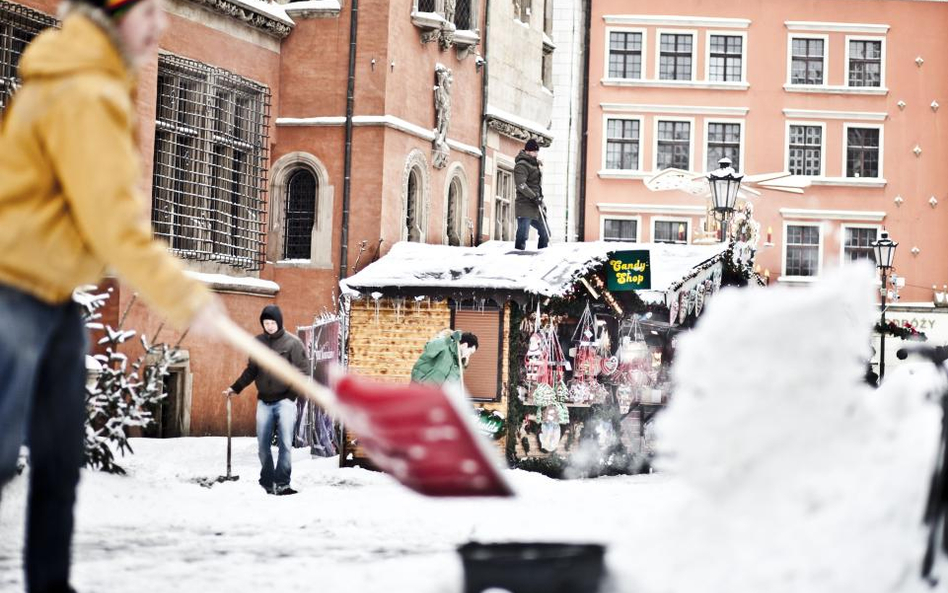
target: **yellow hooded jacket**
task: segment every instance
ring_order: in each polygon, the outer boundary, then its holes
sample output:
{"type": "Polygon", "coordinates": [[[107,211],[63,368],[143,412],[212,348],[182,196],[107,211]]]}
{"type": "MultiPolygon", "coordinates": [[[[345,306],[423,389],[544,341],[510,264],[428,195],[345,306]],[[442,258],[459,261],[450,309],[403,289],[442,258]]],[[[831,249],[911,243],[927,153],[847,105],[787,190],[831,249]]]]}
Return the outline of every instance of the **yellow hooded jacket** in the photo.
{"type": "Polygon", "coordinates": [[[135,141],[134,80],[120,53],[105,30],[84,15],[67,16],[61,30],[50,30],[39,35],[23,54],[19,69],[24,82],[5,114],[0,131],[0,283],[15,287],[53,305],[67,301],[76,286],[97,282],[109,265],[150,303],[179,327],[186,326],[211,294],[201,283],[185,275],[180,264],[161,243],[153,241],[148,214],[148,204],[137,188],[140,181],[139,156],[135,141]]]}

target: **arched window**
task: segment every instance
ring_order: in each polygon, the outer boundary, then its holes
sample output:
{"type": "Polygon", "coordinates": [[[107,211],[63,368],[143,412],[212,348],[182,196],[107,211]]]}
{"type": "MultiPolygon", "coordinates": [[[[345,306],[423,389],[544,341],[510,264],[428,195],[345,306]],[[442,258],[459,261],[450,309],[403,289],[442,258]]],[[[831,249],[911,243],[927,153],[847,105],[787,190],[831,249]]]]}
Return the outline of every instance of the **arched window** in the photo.
{"type": "Polygon", "coordinates": [[[423,220],[423,211],[421,181],[421,174],[416,166],[409,173],[408,180],[406,210],[406,217],[405,221],[408,241],[421,242],[424,236],[422,228],[423,220]]]}
{"type": "Polygon", "coordinates": [[[283,259],[310,259],[312,248],[312,233],[316,217],[316,200],[318,184],[315,174],[307,168],[300,168],[290,174],[287,180],[286,190],[283,259]]]}
{"type": "Polygon", "coordinates": [[[445,221],[446,219],[446,233],[447,243],[452,246],[459,246],[463,244],[463,239],[461,201],[462,194],[461,181],[459,177],[454,177],[449,186],[447,200],[445,221]]]}

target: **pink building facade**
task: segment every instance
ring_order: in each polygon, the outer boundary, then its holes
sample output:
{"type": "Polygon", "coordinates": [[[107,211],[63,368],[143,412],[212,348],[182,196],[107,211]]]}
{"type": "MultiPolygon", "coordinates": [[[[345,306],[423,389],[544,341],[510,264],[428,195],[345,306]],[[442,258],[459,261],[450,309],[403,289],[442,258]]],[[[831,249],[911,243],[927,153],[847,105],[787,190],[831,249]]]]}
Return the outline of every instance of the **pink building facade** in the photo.
{"type": "Polygon", "coordinates": [[[603,0],[592,3],[589,62],[588,121],[583,232],[585,239],[691,242],[715,240],[707,221],[707,200],[680,192],[651,192],[643,183],[658,170],[672,166],[700,173],[714,169],[722,155],[730,157],[739,171],[749,175],[785,171],[811,178],[803,196],[767,191],[750,201],[762,232],[756,261],[773,282],[803,285],[843,262],[870,256],[869,245],[884,228],[898,244],[895,272],[906,279],[902,301],[932,301],[932,286],[948,283],[944,229],[948,218],[948,138],[943,129],[948,103],[948,38],[948,6],[938,2],[895,0],[749,0],[723,1],[689,0],[660,4],[642,1],[603,0]]]}

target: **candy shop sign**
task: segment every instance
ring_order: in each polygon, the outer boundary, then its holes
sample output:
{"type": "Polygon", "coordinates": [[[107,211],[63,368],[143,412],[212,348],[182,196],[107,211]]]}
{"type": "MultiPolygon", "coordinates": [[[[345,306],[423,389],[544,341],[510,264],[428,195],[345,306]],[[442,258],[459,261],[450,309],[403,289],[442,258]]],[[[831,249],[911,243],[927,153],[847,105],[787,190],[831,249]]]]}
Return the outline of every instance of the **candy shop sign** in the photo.
{"type": "Polygon", "coordinates": [[[651,285],[650,270],[650,252],[646,250],[615,251],[610,255],[606,266],[607,286],[610,291],[625,291],[645,289],[650,289],[651,285]]]}

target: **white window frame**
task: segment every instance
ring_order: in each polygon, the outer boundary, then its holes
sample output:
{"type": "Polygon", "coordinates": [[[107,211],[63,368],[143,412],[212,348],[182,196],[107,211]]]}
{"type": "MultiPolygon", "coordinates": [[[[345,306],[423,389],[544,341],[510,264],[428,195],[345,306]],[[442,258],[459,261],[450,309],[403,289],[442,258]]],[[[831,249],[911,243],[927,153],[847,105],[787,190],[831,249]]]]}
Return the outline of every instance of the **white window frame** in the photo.
{"type": "MultiPolygon", "coordinates": [[[[686,223],[686,233],[685,244],[692,244],[692,236],[694,228],[694,220],[690,217],[656,216],[650,218],[650,236],[649,238],[651,243],[657,243],[655,240],[655,232],[656,222],[686,223]]],[[[678,245],[682,243],[674,243],[678,245]]]]}
{"type": "Polygon", "coordinates": [[[704,80],[708,82],[712,82],[716,84],[727,84],[742,85],[747,83],[747,59],[748,55],[747,46],[747,31],[720,30],[705,30],[705,57],[704,80]],[[711,35],[722,35],[742,38],[741,69],[740,81],[711,81],[710,76],[711,40],[711,35]]]}
{"type": "Polygon", "coordinates": [[[822,273],[824,252],[825,234],[822,222],[810,222],[798,220],[783,220],[783,226],[781,264],[781,281],[812,282],[819,278],[822,273]],[[817,273],[812,276],[788,276],[786,273],[788,238],[788,226],[804,226],[817,227],[819,230],[817,273]]]}
{"type": "Polygon", "coordinates": [[[886,89],[886,36],[858,35],[847,35],[845,38],[845,51],[844,74],[843,86],[854,89],[886,89]],[[850,78],[850,41],[877,41],[881,42],[880,86],[876,87],[862,87],[850,86],[849,82],[850,78]]]}
{"type": "Polygon", "coordinates": [[[821,127],[821,145],[820,174],[817,176],[807,176],[811,178],[819,178],[826,177],[826,153],[827,135],[826,122],[816,121],[794,120],[786,120],[785,125],[784,158],[784,170],[790,172],[789,161],[789,152],[790,130],[790,126],[800,126],[821,127]]]}
{"type": "Polygon", "coordinates": [[[851,224],[840,224],[840,236],[839,261],[841,265],[847,264],[848,261],[845,257],[845,239],[846,229],[872,229],[876,230],[876,238],[878,239],[883,228],[883,225],[868,224],[855,223],[851,224]]]}
{"type": "Polygon", "coordinates": [[[653,79],[658,82],[674,84],[677,83],[684,84],[697,81],[698,67],[697,61],[698,43],[698,31],[693,29],[655,29],[655,50],[653,79]],[[686,35],[691,35],[693,39],[691,56],[692,62],[691,75],[691,79],[661,79],[660,74],[661,46],[661,37],[663,34],[686,35]]]}
{"type": "Polygon", "coordinates": [[[738,124],[740,127],[739,165],[740,167],[739,172],[743,172],[746,170],[745,155],[745,135],[746,125],[744,119],[738,119],[716,118],[704,118],[703,129],[703,145],[704,149],[703,160],[705,166],[708,166],[707,160],[709,149],[708,145],[709,141],[709,124],[738,124]]]}
{"type": "Polygon", "coordinates": [[[884,169],[884,125],[858,122],[844,122],[842,134],[842,158],[841,177],[847,180],[858,179],[885,180],[884,169]],[[850,177],[847,175],[848,161],[848,130],[851,128],[874,129],[879,129],[879,162],[878,173],[876,177],[850,177]]]}
{"type": "Polygon", "coordinates": [[[634,241],[631,241],[623,239],[623,241],[640,243],[642,238],[642,219],[641,215],[611,214],[600,214],[599,235],[598,240],[602,241],[606,241],[604,234],[605,220],[620,220],[624,221],[629,220],[636,222],[636,237],[634,241]]]}
{"type": "Polygon", "coordinates": [[[515,203],[516,199],[516,190],[514,180],[515,161],[505,155],[499,153],[495,153],[494,160],[494,173],[492,181],[492,185],[490,207],[490,231],[489,236],[494,240],[503,240],[495,236],[496,222],[496,214],[495,205],[497,198],[497,182],[500,170],[510,174],[513,193],[510,203],[511,221],[511,237],[515,236],[516,228],[515,203]]]}
{"type": "Polygon", "coordinates": [[[786,87],[794,89],[821,89],[830,86],[829,81],[829,36],[824,34],[806,34],[789,32],[787,39],[786,85],[786,87]],[[820,85],[792,83],[792,41],[795,39],[811,39],[822,40],[824,49],[823,58],[823,81],[820,85]]]}
{"type": "Polygon", "coordinates": [[[624,27],[618,27],[614,26],[605,28],[605,48],[603,68],[603,79],[610,81],[642,81],[647,79],[648,32],[646,28],[624,27]],[[638,33],[642,35],[642,41],[641,76],[638,78],[630,78],[610,77],[609,72],[610,38],[612,32],[621,33],[638,33]]]}
{"type": "Polygon", "coordinates": [[[695,170],[695,139],[696,133],[695,118],[680,117],[672,116],[654,116],[652,123],[652,171],[659,171],[657,162],[658,160],[658,136],[659,122],[686,122],[690,123],[689,153],[689,170],[695,170]]]}
{"type": "Polygon", "coordinates": [[[625,174],[642,172],[644,149],[645,126],[646,118],[640,115],[629,115],[614,113],[604,113],[602,119],[601,168],[601,172],[616,173],[623,173],[625,174]],[[617,120],[635,120],[639,122],[639,143],[638,160],[634,169],[607,169],[608,119],[617,120]]]}

